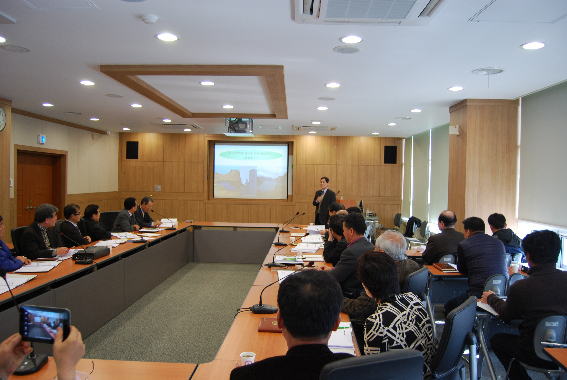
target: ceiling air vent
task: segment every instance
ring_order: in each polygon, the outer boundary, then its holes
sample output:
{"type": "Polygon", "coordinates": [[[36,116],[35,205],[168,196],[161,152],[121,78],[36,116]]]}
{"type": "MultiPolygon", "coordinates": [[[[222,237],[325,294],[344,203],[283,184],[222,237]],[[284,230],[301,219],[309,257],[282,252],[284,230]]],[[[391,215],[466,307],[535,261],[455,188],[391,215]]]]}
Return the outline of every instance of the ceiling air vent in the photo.
{"type": "Polygon", "coordinates": [[[292,126],[292,130],[297,131],[335,131],[339,128],[335,126],[323,126],[317,125],[319,126],[292,126]]]}
{"type": "Polygon", "coordinates": [[[182,131],[187,128],[192,129],[198,129],[202,130],[203,128],[200,126],[196,124],[190,123],[151,123],[152,125],[157,126],[164,129],[174,131],[182,131]]]}
{"type": "Polygon", "coordinates": [[[367,0],[362,2],[358,0],[294,0],[295,6],[294,14],[296,23],[305,24],[349,24],[394,25],[404,26],[415,25],[426,25],[439,10],[448,0],[367,0]]]}

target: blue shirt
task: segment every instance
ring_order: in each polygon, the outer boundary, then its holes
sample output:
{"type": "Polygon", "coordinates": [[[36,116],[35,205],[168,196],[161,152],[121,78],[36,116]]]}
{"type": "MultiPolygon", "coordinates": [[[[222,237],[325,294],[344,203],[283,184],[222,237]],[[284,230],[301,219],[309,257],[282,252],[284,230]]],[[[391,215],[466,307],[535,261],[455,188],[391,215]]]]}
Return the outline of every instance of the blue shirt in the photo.
{"type": "Polygon", "coordinates": [[[15,258],[6,244],[0,239],[0,266],[8,272],[10,272],[19,269],[24,263],[20,260],[15,258]]]}

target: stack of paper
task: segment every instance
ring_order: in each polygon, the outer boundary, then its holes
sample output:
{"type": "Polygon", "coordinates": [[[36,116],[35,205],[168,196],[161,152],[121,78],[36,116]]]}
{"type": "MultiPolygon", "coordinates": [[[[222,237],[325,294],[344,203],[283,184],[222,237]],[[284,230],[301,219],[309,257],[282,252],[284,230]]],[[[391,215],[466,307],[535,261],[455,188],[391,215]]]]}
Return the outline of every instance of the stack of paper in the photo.
{"type": "Polygon", "coordinates": [[[130,232],[111,232],[111,235],[116,237],[119,239],[136,239],[137,237],[138,236],[130,232]]]}
{"type": "Polygon", "coordinates": [[[291,265],[299,264],[303,264],[303,262],[302,258],[294,256],[280,256],[276,255],[275,258],[274,262],[277,263],[291,265]]]}
{"type": "Polygon", "coordinates": [[[311,262],[309,261],[318,262],[324,262],[324,259],[322,255],[303,255],[303,261],[306,262],[311,262]]]}
{"type": "Polygon", "coordinates": [[[325,230],[325,225],[311,225],[306,228],[308,234],[320,234],[319,230],[320,231],[325,230]]]}
{"type": "Polygon", "coordinates": [[[320,235],[313,235],[305,236],[302,240],[303,243],[314,244],[322,244],[323,242],[322,235],[318,234],[320,235]]]}
{"type": "Polygon", "coordinates": [[[54,260],[52,261],[34,261],[27,265],[23,265],[20,269],[16,270],[15,273],[43,273],[49,271],[61,263],[62,261],[54,260]]]}
{"type": "Polygon", "coordinates": [[[329,340],[328,346],[331,351],[335,353],[349,353],[355,356],[355,351],[354,346],[352,328],[350,322],[341,322],[339,327],[337,331],[333,331],[329,340]]]}
{"type": "MultiPolygon", "coordinates": [[[[10,289],[13,289],[24,284],[25,283],[38,276],[34,275],[25,275],[11,274],[7,274],[6,279],[10,287],[10,289]]],[[[0,283],[0,294],[2,294],[9,291],[8,286],[3,282],[4,283],[0,283]]]]}
{"type": "Polygon", "coordinates": [[[161,230],[158,228],[143,228],[138,231],[140,232],[158,232],[161,230]]]}
{"type": "Polygon", "coordinates": [[[114,239],[112,240],[107,240],[99,241],[94,245],[97,246],[102,246],[111,248],[112,247],[116,247],[123,243],[124,243],[128,240],[124,239],[114,239]]]}
{"type": "Polygon", "coordinates": [[[304,253],[313,253],[317,252],[318,249],[322,248],[322,246],[318,244],[299,243],[296,247],[295,247],[291,249],[291,252],[296,252],[301,251],[304,253]]]}
{"type": "Polygon", "coordinates": [[[177,228],[178,224],[177,218],[170,218],[168,219],[161,219],[161,223],[160,227],[167,228],[173,227],[177,228]]]}
{"type": "Polygon", "coordinates": [[[279,270],[277,271],[278,275],[279,283],[281,284],[282,281],[288,276],[296,272],[292,270],[279,270]]]}

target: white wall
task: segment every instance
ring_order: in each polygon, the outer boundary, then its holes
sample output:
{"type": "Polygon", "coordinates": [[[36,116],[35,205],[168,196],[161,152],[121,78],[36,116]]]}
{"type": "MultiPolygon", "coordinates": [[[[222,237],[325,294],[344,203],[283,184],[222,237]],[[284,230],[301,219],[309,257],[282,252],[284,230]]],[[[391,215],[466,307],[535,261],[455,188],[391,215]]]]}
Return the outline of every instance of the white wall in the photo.
{"type": "MultiPolygon", "coordinates": [[[[20,145],[67,151],[67,194],[73,194],[118,191],[118,161],[119,139],[118,134],[103,135],[15,114],[12,114],[11,145],[11,156],[10,178],[14,180],[14,145],[20,145]],[[46,136],[46,144],[41,145],[37,143],[37,134],[42,134],[46,136]]],[[[14,187],[10,188],[10,197],[14,198],[14,187]]]]}

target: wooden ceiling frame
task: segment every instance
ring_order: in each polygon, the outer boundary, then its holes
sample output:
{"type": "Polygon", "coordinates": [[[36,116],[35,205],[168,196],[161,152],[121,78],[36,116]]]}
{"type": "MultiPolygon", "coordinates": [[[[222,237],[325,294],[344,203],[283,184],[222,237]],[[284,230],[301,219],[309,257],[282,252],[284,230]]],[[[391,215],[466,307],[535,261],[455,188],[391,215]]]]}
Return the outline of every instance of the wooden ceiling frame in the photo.
{"type": "Polygon", "coordinates": [[[147,98],[159,104],[183,118],[241,118],[266,119],[288,119],[284,77],[284,67],[280,65],[100,65],[100,71],[147,98]],[[151,76],[242,76],[259,77],[264,85],[268,103],[271,113],[266,114],[260,113],[206,113],[192,112],[141,79],[141,75],[151,76]]]}

